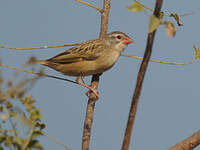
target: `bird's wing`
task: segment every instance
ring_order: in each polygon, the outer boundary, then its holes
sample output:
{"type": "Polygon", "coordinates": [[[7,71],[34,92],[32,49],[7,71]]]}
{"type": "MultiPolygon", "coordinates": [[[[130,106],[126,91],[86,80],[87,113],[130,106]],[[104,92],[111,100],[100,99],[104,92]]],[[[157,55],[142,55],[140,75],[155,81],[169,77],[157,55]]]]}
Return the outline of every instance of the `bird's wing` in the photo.
{"type": "Polygon", "coordinates": [[[103,50],[103,40],[97,39],[98,40],[94,40],[88,41],[84,43],[79,46],[70,48],[70,49],[63,52],[47,60],[55,63],[69,63],[78,62],[86,60],[88,61],[97,59],[101,54],[101,53],[103,50]]]}

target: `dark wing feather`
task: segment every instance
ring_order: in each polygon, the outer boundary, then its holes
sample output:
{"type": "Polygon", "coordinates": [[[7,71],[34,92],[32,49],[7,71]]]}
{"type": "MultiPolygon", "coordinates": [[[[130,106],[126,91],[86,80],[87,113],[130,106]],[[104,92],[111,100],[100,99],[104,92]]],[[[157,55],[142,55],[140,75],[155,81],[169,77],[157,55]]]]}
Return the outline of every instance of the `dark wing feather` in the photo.
{"type": "Polygon", "coordinates": [[[88,41],[76,47],[73,47],[51,58],[47,60],[55,63],[70,63],[82,61],[86,60],[88,61],[97,59],[101,54],[103,47],[103,40],[97,39],[98,40],[94,40],[88,41]]]}

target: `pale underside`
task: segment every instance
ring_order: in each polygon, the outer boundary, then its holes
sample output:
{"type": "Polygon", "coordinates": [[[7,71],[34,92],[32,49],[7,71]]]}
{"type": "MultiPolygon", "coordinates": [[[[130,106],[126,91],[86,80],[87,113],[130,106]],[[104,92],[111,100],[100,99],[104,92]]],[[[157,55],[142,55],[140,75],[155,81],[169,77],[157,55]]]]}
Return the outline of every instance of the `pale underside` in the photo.
{"type": "Polygon", "coordinates": [[[102,45],[103,41],[98,39],[99,40],[94,40],[86,42],[86,43],[76,47],[74,47],[54,57],[47,60],[43,60],[38,62],[38,64],[41,64],[47,66],[56,70],[64,74],[64,75],[73,76],[87,76],[97,74],[104,72],[109,69],[114,65],[118,58],[120,54],[120,52],[114,50],[108,47],[104,44],[103,43],[102,45]]]}

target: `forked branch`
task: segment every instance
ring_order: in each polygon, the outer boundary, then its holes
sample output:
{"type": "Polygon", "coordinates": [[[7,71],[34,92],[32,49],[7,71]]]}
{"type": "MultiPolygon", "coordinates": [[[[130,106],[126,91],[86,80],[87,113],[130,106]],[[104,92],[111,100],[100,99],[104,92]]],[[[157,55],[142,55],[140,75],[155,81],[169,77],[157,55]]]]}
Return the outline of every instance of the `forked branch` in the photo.
{"type": "MultiPolygon", "coordinates": [[[[89,150],[90,142],[91,131],[93,120],[94,111],[95,103],[96,103],[95,98],[96,97],[92,92],[89,97],[87,106],[86,115],[84,123],[84,127],[82,141],[82,150],[89,150]]],[[[108,26],[108,21],[110,9],[110,0],[104,0],[103,9],[102,13],[101,14],[101,23],[100,36],[98,37],[102,38],[107,32],[108,26]]],[[[93,75],[91,83],[92,88],[97,89],[98,89],[99,80],[100,74],[96,75],[93,75]]]]}

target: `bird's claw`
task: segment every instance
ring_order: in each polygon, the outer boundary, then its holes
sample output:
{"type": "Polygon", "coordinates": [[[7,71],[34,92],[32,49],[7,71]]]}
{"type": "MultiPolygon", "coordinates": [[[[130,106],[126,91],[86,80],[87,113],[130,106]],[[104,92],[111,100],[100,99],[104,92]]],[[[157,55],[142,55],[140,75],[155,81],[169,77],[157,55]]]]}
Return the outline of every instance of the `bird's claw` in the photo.
{"type": "Polygon", "coordinates": [[[95,89],[90,86],[87,85],[87,84],[80,82],[76,82],[82,86],[87,88],[88,90],[89,88],[89,91],[85,93],[88,97],[90,96],[91,92],[94,93],[95,97],[95,99],[99,99],[99,95],[98,90],[95,89]]]}
{"type": "Polygon", "coordinates": [[[94,93],[95,97],[96,95],[96,99],[99,99],[99,94],[98,90],[91,88],[90,89],[90,90],[85,93],[86,95],[86,96],[90,97],[88,96],[92,93],[90,92],[94,93]]]}

